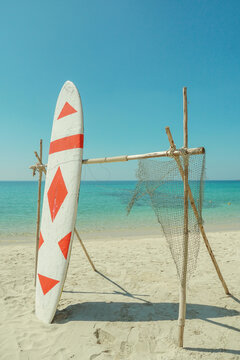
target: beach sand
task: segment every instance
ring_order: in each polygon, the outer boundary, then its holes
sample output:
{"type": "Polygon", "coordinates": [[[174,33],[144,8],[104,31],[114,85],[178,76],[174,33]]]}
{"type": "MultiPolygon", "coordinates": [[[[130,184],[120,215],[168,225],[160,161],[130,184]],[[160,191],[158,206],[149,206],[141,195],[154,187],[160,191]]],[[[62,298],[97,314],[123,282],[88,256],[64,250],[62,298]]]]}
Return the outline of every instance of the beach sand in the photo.
{"type": "Polygon", "coordinates": [[[240,232],[212,232],[207,235],[232,296],[226,296],[202,240],[196,271],[188,285],[187,296],[187,317],[184,335],[184,350],[177,347],[178,329],[178,280],[175,267],[165,240],[154,235],[142,238],[112,237],[85,241],[86,246],[99,273],[93,271],[76,238],[74,241],[68,274],[56,316],[53,324],[47,325],[42,323],[35,317],[34,310],[35,293],[34,282],[34,243],[11,244],[7,242],[0,246],[0,360],[26,359],[30,360],[47,359],[115,360],[200,359],[240,359],[240,232]]]}

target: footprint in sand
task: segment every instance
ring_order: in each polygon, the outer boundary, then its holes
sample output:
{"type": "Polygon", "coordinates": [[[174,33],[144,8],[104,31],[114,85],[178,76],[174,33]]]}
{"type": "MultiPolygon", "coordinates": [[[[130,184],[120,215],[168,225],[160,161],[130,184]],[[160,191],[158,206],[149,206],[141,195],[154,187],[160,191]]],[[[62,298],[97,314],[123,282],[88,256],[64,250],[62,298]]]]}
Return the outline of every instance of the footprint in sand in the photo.
{"type": "Polygon", "coordinates": [[[120,356],[120,359],[124,359],[130,356],[132,352],[133,348],[133,346],[126,341],[122,341],[120,347],[120,351],[118,355],[120,356]]]}
{"type": "Polygon", "coordinates": [[[114,342],[115,338],[114,336],[109,333],[105,331],[100,328],[98,328],[94,333],[94,334],[97,339],[97,343],[100,344],[109,344],[114,342]]]}

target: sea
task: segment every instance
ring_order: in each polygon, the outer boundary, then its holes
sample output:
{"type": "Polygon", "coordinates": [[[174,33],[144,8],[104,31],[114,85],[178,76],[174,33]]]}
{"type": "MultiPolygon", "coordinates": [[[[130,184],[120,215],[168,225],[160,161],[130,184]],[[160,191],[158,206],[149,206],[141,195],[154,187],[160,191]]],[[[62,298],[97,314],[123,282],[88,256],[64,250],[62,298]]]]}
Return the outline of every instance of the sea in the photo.
{"type": "MultiPolygon", "coordinates": [[[[147,234],[162,234],[161,227],[158,222],[154,212],[148,201],[141,201],[136,203],[128,216],[127,209],[136,185],[136,181],[82,181],[81,185],[76,225],[80,234],[88,239],[106,236],[106,239],[109,234],[119,236],[147,234]]],[[[0,181],[0,242],[6,241],[35,241],[36,231],[37,202],[38,190],[38,181],[0,181]]],[[[205,227],[207,231],[221,231],[240,230],[240,181],[213,181],[207,180],[204,186],[204,196],[202,212],[205,227]]],[[[42,184],[44,190],[44,181],[42,184]]]]}

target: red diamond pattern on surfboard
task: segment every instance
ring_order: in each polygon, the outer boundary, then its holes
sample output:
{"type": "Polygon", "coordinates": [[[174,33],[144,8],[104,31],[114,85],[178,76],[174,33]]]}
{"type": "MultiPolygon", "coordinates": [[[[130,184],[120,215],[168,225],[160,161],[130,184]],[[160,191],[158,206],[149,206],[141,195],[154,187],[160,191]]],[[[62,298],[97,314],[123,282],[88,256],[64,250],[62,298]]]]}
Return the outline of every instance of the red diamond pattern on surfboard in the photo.
{"type": "Polygon", "coordinates": [[[68,193],[62,174],[60,167],[58,167],[58,168],[47,193],[49,205],[51,216],[52,222],[53,222],[64,200],[68,193]]]}
{"type": "Polygon", "coordinates": [[[57,119],[58,120],[62,118],[77,112],[77,110],[76,110],[67,102],[66,102],[63,107],[57,119]]]}
{"type": "Polygon", "coordinates": [[[39,250],[40,248],[44,242],[41,232],[40,231],[39,240],[39,250]]]}
{"type": "Polygon", "coordinates": [[[64,257],[65,257],[66,260],[67,258],[69,247],[70,242],[71,238],[71,235],[72,233],[71,232],[68,234],[59,241],[58,244],[62,252],[64,257]]]}
{"type": "Polygon", "coordinates": [[[50,291],[55,285],[59,283],[59,281],[42,275],[40,274],[38,274],[39,281],[44,295],[50,291]]]}

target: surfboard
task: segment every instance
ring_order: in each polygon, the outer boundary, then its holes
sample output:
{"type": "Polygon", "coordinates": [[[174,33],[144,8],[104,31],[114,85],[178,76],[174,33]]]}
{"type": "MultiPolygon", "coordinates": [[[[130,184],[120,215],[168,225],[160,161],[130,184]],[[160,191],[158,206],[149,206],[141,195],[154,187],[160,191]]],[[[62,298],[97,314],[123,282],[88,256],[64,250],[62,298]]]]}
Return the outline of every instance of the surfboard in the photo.
{"type": "Polygon", "coordinates": [[[66,276],[70,257],[76,219],[81,173],[84,134],[83,127],[83,116],[81,99],[77,89],[72,82],[66,81],[61,90],[58,98],[54,115],[50,146],[48,159],[42,210],[39,242],[37,272],[35,310],[36,316],[45,323],[51,323],[53,319],[60,299],[66,276]]]}

